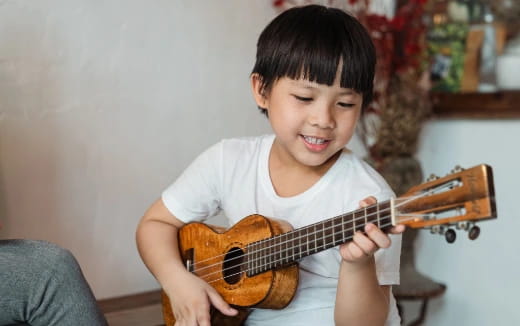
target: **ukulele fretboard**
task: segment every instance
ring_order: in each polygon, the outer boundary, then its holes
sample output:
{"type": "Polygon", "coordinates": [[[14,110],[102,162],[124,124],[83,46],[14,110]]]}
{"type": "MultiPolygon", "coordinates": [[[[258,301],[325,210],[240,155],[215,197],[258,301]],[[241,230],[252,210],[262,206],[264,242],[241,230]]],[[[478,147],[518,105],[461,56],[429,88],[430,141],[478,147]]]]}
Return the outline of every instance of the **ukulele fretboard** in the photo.
{"type": "Polygon", "coordinates": [[[269,270],[287,266],[305,257],[350,241],[357,231],[363,232],[366,224],[373,223],[384,231],[392,227],[392,209],[391,200],[358,209],[353,212],[341,215],[307,226],[247,245],[246,262],[245,267],[249,277],[269,270]]]}

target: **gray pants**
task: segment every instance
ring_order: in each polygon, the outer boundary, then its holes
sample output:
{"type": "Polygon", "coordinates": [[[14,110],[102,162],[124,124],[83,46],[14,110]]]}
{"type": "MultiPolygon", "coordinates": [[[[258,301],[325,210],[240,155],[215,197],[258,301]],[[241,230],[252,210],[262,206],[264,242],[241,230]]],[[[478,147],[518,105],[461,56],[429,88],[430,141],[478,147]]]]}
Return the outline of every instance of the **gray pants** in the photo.
{"type": "Polygon", "coordinates": [[[0,325],[19,324],[19,323],[37,326],[63,326],[82,325],[89,326],[108,325],[98,306],[90,288],[86,281],[76,260],[70,252],[50,243],[42,241],[20,240],[0,240],[0,325]]]}

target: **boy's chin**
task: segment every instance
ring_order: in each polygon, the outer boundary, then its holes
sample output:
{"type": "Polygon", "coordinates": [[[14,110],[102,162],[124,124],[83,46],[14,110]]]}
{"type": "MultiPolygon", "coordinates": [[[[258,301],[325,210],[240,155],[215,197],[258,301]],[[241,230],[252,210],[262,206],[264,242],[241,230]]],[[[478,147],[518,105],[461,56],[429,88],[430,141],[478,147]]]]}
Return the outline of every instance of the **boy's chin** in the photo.
{"type": "Polygon", "coordinates": [[[339,156],[339,152],[338,152],[331,155],[322,154],[318,154],[314,155],[313,154],[309,155],[305,155],[305,157],[301,157],[298,161],[303,165],[307,166],[311,168],[318,168],[333,164],[336,161],[339,156]]]}

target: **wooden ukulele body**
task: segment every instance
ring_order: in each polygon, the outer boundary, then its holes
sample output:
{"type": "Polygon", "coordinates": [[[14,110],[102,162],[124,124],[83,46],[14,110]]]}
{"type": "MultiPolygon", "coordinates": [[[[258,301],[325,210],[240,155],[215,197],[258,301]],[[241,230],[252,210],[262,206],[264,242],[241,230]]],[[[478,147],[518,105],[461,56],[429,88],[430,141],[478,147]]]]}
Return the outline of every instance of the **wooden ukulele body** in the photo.
{"type": "MultiPolygon", "coordinates": [[[[220,227],[210,226],[200,223],[191,223],[184,226],[179,232],[179,249],[188,269],[196,275],[213,286],[225,301],[242,311],[237,318],[229,318],[212,309],[212,321],[222,320],[217,325],[240,325],[248,317],[245,311],[249,307],[280,309],[286,306],[294,296],[298,283],[298,266],[294,264],[283,268],[269,270],[251,277],[247,275],[247,263],[234,264],[240,267],[226,266],[224,261],[235,261],[244,259],[247,245],[292,230],[291,225],[283,221],[269,218],[259,215],[251,215],[245,218],[228,230],[220,227]]],[[[163,292],[163,316],[167,326],[172,326],[176,323],[168,297],[163,292]]]]}

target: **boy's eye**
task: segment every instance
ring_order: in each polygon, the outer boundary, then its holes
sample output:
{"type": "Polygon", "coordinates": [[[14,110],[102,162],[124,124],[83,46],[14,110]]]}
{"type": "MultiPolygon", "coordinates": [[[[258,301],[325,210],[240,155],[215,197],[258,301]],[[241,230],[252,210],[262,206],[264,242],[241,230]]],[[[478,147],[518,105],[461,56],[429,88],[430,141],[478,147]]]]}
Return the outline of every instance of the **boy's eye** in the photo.
{"type": "Polygon", "coordinates": [[[293,96],[298,100],[304,102],[309,102],[313,100],[311,97],[305,97],[294,95],[293,96]]]}
{"type": "Polygon", "coordinates": [[[346,108],[350,108],[355,106],[356,105],[352,103],[338,102],[338,106],[346,108]]]}

